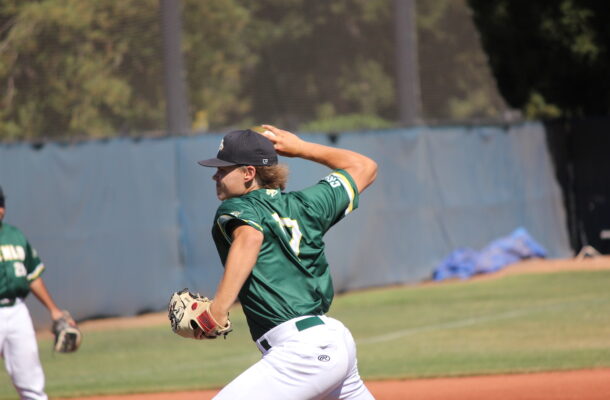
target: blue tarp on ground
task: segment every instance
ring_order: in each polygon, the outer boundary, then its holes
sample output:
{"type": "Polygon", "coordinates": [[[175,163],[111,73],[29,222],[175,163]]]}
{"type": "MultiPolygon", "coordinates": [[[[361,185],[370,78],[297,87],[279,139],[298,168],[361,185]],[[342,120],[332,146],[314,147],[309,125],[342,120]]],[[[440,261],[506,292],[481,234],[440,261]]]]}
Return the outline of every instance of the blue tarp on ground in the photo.
{"type": "MultiPolygon", "coordinates": [[[[139,312],[164,309],[172,291],[188,287],[211,297],[223,271],[209,231],[218,202],[211,177],[214,171],[197,165],[197,161],[215,154],[223,134],[205,135],[134,140],[122,138],[69,145],[52,143],[36,149],[27,144],[0,144],[0,183],[8,196],[6,221],[21,228],[39,252],[47,268],[43,278],[59,304],[69,309],[77,319],[106,315],[132,315],[139,312]]],[[[428,280],[435,267],[455,248],[479,248],[522,225],[548,252],[550,258],[571,256],[562,200],[546,146],[544,127],[536,122],[512,126],[460,127],[429,127],[340,134],[336,137],[338,146],[367,154],[379,163],[378,180],[363,194],[359,208],[326,234],[327,253],[336,292],[375,286],[428,280]]],[[[291,170],[288,190],[299,190],[318,181],[329,171],[324,166],[296,159],[280,158],[291,170]]],[[[49,323],[48,314],[30,297],[35,322],[49,323]]],[[[335,138],[324,134],[301,134],[305,139],[333,146],[335,138]]]]}
{"type": "Polygon", "coordinates": [[[525,228],[521,227],[506,236],[495,240],[479,251],[469,248],[459,248],[453,252],[437,266],[433,273],[433,280],[438,281],[453,278],[467,279],[475,275],[492,273],[500,270],[510,265],[529,258],[545,258],[548,254],[546,250],[532,238],[525,228]]]}

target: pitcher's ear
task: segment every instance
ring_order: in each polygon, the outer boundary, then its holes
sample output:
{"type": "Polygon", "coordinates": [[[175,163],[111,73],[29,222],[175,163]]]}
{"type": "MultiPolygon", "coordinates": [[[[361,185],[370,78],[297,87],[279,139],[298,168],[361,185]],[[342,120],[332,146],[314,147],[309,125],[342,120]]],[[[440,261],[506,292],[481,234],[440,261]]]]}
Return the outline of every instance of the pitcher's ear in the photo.
{"type": "Polygon", "coordinates": [[[241,167],[244,169],[244,170],[246,182],[248,182],[254,180],[257,172],[256,167],[249,165],[241,167]]]}

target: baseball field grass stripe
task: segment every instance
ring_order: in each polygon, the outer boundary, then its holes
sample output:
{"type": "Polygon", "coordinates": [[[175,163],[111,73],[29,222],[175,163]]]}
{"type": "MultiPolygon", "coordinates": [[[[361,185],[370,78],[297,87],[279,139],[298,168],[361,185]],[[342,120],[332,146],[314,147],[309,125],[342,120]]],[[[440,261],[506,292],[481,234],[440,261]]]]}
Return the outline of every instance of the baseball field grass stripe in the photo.
{"type": "Polygon", "coordinates": [[[373,344],[395,340],[411,335],[449,329],[461,328],[480,324],[484,324],[502,320],[517,318],[537,313],[547,312],[553,310],[563,309],[567,307],[575,307],[588,306],[606,303],[610,303],[610,297],[605,299],[594,298],[586,300],[577,300],[557,303],[541,306],[527,308],[496,314],[483,315],[478,317],[469,318],[437,324],[406,329],[372,337],[360,339],[356,341],[358,345],[362,345],[373,344]]]}
{"type": "MultiPolygon", "coordinates": [[[[459,282],[439,285],[384,288],[338,295],[329,315],[338,316],[350,329],[359,345],[358,350],[360,372],[365,379],[414,378],[599,368],[610,368],[610,270],[510,276],[499,279],[459,282]]],[[[102,331],[83,328],[84,340],[78,352],[65,356],[52,355],[52,338],[39,338],[40,354],[47,376],[48,393],[52,398],[117,393],[137,393],[220,387],[261,356],[252,345],[242,312],[237,306],[230,312],[234,330],[227,340],[191,341],[173,335],[167,321],[154,326],[102,331]],[[213,368],[207,368],[204,360],[218,360],[213,368]]],[[[15,400],[15,392],[4,370],[0,368],[0,400],[15,400]]]]}

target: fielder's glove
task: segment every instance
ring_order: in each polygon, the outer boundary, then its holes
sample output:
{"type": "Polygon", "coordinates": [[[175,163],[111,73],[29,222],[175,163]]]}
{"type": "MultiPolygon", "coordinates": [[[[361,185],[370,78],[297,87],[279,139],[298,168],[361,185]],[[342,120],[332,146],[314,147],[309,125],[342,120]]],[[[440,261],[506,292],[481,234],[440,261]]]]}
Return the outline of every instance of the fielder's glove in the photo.
{"type": "Polygon", "coordinates": [[[193,294],[187,289],[183,289],[182,291],[173,293],[170,299],[168,309],[168,315],[173,332],[185,338],[204,339],[214,339],[220,336],[226,336],[232,329],[229,319],[225,326],[221,326],[213,317],[210,311],[210,307],[212,303],[208,298],[193,294]]]}
{"type": "Polygon", "coordinates": [[[78,327],[71,324],[75,324],[68,311],[63,310],[63,316],[53,321],[52,329],[51,329],[55,339],[54,344],[54,351],[62,353],[68,353],[76,351],[79,347],[82,339],[82,335],[78,327]]]}

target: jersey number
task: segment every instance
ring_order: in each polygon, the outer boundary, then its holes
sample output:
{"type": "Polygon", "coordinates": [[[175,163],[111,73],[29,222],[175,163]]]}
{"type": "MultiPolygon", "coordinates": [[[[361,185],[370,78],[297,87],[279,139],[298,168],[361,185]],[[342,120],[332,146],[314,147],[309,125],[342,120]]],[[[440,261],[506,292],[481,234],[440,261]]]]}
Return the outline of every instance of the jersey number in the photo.
{"type": "Polygon", "coordinates": [[[294,253],[298,256],[300,251],[299,247],[302,235],[297,221],[293,219],[285,218],[281,218],[276,212],[271,216],[273,216],[274,220],[278,223],[285,233],[288,229],[290,232],[290,246],[294,253]]]}
{"type": "Polygon", "coordinates": [[[27,271],[23,263],[19,262],[14,262],[13,264],[15,276],[18,277],[23,277],[27,275],[27,271]]]}

